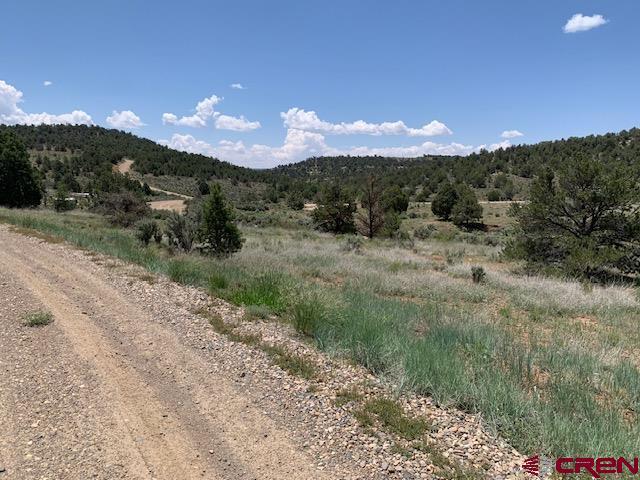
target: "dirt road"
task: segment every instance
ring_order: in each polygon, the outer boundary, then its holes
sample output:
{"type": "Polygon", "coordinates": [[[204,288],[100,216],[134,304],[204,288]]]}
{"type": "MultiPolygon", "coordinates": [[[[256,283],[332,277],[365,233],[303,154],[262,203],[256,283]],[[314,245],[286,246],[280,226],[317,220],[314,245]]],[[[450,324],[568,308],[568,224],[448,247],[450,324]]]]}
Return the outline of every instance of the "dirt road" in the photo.
{"type": "Polygon", "coordinates": [[[177,334],[171,324],[196,321],[178,306],[166,312],[171,321],[159,320],[150,305],[141,304],[104,279],[89,259],[65,257],[62,245],[51,246],[0,227],[0,403],[0,478],[23,479],[203,479],[304,479],[345,478],[340,474],[317,470],[312,459],[291,435],[254,403],[257,393],[231,376],[214,374],[211,355],[223,340],[214,336],[208,341],[212,348],[198,349],[177,334]],[[56,320],[50,325],[38,328],[23,326],[21,315],[37,310],[49,310],[56,320]]]}
{"type": "MultiPolygon", "coordinates": [[[[150,207],[155,210],[166,210],[175,211],[181,214],[186,208],[185,200],[189,200],[194,197],[174,192],[165,190],[150,186],[151,190],[159,193],[163,193],[181,198],[178,200],[161,200],[148,202],[150,207]]],[[[113,166],[113,170],[122,174],[130,173],[134,161],[129,159],[123,159],[123,161],[113,166]]]]}

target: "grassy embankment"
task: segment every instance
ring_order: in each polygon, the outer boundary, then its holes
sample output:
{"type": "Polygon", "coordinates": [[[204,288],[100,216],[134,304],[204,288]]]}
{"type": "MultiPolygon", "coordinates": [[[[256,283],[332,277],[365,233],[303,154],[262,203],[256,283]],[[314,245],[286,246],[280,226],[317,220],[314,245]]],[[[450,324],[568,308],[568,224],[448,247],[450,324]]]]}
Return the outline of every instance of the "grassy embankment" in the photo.
{"type": "Polygon", "coordinates": [[[160,246],[141,247],[130,232],[109,227],[101,217],[76,213],[64,215],[34,211],[0,210],[0,221],[60,237],[78,246],[111,255],[169,276],[175,281],[204,287],[214,295],[248,306],[253,315],[277,314],[314,338],[322,349],[352,358],[388,380],[397,389],[432,395],[438,402],[482,414],[485,420],[524,453],[544,453],[552,455],[632,454],[640,448],[640,377],[637,363],[640,335],[636,326],[640,318],[640,304],[633,289],[615,286],[606,288],[581,284],[575,281],[522,276],[512,272],[514,266],[499,261],[498,247],[442,240],[417,241],[412,248],[381,240],[366,242],[361,249],[349,249],[345,240],[307,230],[244,228],[247,241],[242,251],[231,259],[217,260],[193,255],[173,256],[160,246]],[[471,265],[482,265],[488,274],[484,283],[473,284],[470,273],[471,265]]]}

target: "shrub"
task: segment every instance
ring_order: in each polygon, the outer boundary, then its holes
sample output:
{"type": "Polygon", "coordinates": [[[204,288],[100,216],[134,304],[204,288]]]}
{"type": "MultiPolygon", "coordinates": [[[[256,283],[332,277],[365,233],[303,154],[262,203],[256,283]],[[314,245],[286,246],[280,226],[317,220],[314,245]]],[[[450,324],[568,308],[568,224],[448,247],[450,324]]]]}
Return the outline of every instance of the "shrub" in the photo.
{"type": "Polygon", "coordinates": [[[487,200],[491,202],[498,201],[501,199],[501,195],[500,191],[494,189],[494,190],[489,191],[487,194],[487,200]]]}
{"type": "Polygon", "coordinates": [[[209,185],[205,178],[199,178],[197,182],[197,186],[198,192],[199,194],[204,196],[209,194],[211,190],[209,185]]]}
{"type": "Polygon", "coordinates": [[[203,206],[202,215],[202,219],[199,230],[198,235],[203,244],[202,249],[205,252],[220,257],[226,257],[241,249],[243,244],[243,240],[237,227],[233,222],[233,216],[231,211],[225,200],[219,185],[215,184],[203,206]]]}
{"type": "Polygon", "coordinates": [[[407,211],[409,204],[409,200],[407,196],[398,185],[393,185],[385,190],[382,195],[382,206],[385,211],[393,211],[397,213],[403,213],[407,211]]]}
{"type": "Polygon", "coordinates": [[[319,207],[313,211],[312,217],[316,229],[337,234],[344,233],[351,233],[355,232],[354,214],[356,209],[356,205],[352,200],[342,189],[339,185],[335,184],[327,186],[323,193],[319,207]]]}
{"type": "Polygon", "coordinates": [[[425,240],[431,237],[436,233],[437,229],[433,224],[429,224],[416,228],[413,234],[414,237],[420,240],[425,240]]]}
{"type": "Polygon", "coordinates": [[[287,199],[287,203],[288,207],[294,210],[302,210],[304,207],[304,199],[300,191],[293,191],[288,195],[287,199]]]}
{"type": "Polygon", "coordinates": [[[352,252],[357,254],[361,253],[361,251],[363,244],[363,238],[355,235],[349,235],[345,237],[340,249],[345,252],[352,252]]]}
{"type": "Polygon", "coordinates": [[[483,283],[486,277],[486,273],[483,267],[481,266],[471,266],[471,271],[473,283],[483,283]]]}
{"type": "Polygon", "coordinates": [[[146,216],[150,213],[150,208],[141,197],[129,191],[119,191],[121,192],[105,193],[101,194],[96,207],[97,211],[109,217],[112,223],[119,226],[128,227],[134,224],[146,216]]]}
{"type": "Polygon", "coordinates": [[[55,196],[53,205],[56,212],[61,212],[73,210],[75,207],[75,200],[68,200],[68,191],[64,185],[60,185],[57,191],[55,196]]]}
{"type": "Polygon", "coordinates": [[[384,220],[384,224],[382,230],[382,234],[387,237],[393,238],[399,230],[401,225],[401,220],[399,215],[394,211],[390,211],[385,214],[384,220]]]}
{"type": "Polygon", "coordinates": [[[467,227],[480,221],[482,217],[482,209],[473,190],[466,185],[462,184],[458,188],[458,198],[451,212],[451,217],[454,224],[459,227],[467,227]]]}
{"type": "Polygon", "coordinates": [[[456,264],[462,262],[463,259],[465,254],[465,250],[464,249],[456,250],[450,250],[446,249],[445,254],[446,263],[450,265],[456,264]]]}
{"type": "Polygon", "coordinates": [[[24,321],[25,325],[32,327],[36,327],[43,326],[47,325],[53,322],[53,315],[49,312],[43,311],[39,311],[30,313],[24,316],[24,321]]]}
{"type": "Polygon", "coordinates": [[[189,218],[176,212],[172,212],[167,219],[166,228],[166,232],[170,245],[183,251],[187,252],[191,251],[193,245],[195,234],[195,223],[189,218]]]}
{"type": "Polygon", "coordinates": [[[450,218],[453,208],[458,199],[458,193],[455,187],[450,182],[444,182],[438,191],[431,205],[431,207],[433,214],[442,219],[447,220],[450,218]]]}
{"type": "Polygon", "coordinates": [[[159,230],[157,222],[153,220],[144,220],[137,224],[137,229],[136,236],[144,245],[148,245],[152,238],[154,238],[158,234],[159,230]]]}

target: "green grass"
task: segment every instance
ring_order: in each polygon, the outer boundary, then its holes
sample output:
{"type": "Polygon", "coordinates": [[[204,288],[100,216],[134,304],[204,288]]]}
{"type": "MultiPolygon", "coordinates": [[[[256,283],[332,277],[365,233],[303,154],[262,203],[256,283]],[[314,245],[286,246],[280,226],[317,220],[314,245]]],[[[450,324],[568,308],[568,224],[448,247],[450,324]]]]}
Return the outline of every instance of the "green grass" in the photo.
{"type": "Polygon", "coordinates": [[[318,377],[317,369],[314,363],[308,359],[300,355],[292,354],[283,348],[278,346],[262,344],[261,348],[273,361],[278,366],[292,375],[310,380],[318,377]]]}
{"type": "MultiPolygon", "coordinates": [[[[513,275],[494,260],[497,249],[489,245],[436,239],[418,243],[410,250],[385,241],[366,242],[359,256],[341,251],[342,240],[314,232],[251,228],[244,231],[248,241],[240,253],[222,261],[197,255],[175,256],[156,246],[142,247],[130,232],[109,227],[99,217],[74,212],[63,216],[49,213],[0,209],[0,220],[34,231],[143,266],[152,272],[168,275],[176,281],[209,289],[212,295],[249,307],[250,313],[278,314],[330,353],[350,357],[398,388],[432,396],[436,402],[481,414],[486,424],[504,436],[523,453],[587,456],[631,455],[640,450],[640,377],[636,361],[640,338],[636,327],[640,313],[634,293],[618,287],[586,289],[575,281],[513,275]],[[488,276],[483,284],[473,284],[469,274],[470,265],[482,265],[488,276]],[[587,325],[576,323],[575,316],[591,317],[587,325]]],[[[317,375],[317,368],[307,360],[266,345],[266,353],[285,370],[309,379],[317,375]]],[[[363,422],[386,422],[378,411],[358,410],[363,422]]],[[[238,333],[238,341],[263,346],[258,338],[242,338],[238,333]]],[[[236,335],[233,328],[225,334],[236,335]]]]}
{"type": "Polygon", "coordinates": [[[54,319],[52,313],[47,311],[39,311],[33,312],[24,315],[23,320],[25,325],[31,327],[39,327],[48,325],[52,323],[54,319]]]}
{"type": "Polygon", "coordinates": [[[409,441],[421,438],[429,429],[429,425],[424,419],[408,417],[399,403],[393,400],[384,398],[377,398],[367,402],[356,415],[367,426],[372,425],[375,419],[379,422],[382,428],[399,436],[409,441]]]}

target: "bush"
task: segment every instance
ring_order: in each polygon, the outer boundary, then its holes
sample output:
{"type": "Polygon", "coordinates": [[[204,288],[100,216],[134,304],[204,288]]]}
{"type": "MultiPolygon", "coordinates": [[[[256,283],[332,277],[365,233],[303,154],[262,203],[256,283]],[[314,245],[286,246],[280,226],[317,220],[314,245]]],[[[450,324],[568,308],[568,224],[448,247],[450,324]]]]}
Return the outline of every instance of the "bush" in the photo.
{"type": "Polygon", "coordinates": [[[63,184],[58,189],[55,196],[53,205],[56,212],[61,212],[73,210],[75,207],[75,200],[68,200],[68,193],[63,184]]]}
{"type": "Polygon", "coordinates": [[[482,217],[482,208],[478,201],[474,192],[471,188],[463,184],[458,187],[458,198],[451,212],[451,218],[454,224],[459,227],[468,227],[472,224],[478,223],[482,217]]]}
{"type": "Polygon", "coordinates": [[[352,252],[357,254],[361,253],[361,251],[363,244],[363,238],[355,235],[347,235],[344,241],[340,247],[341,250],[345,252],[352,252]]]}
{"type": "Polygon", "coordinates": [[[128,227],[134,224],[149,214],[151,209],[141,197],[129,191],[120,191],[122,192],[104,193],[99,198],[96,210],[110,218],[111,222],[118,226],[128,227]]]}
{"type": "Polygon", "coordinates": [[[447,220],[450,218],[453,208],[458,199],[458,193],[456,188],[449,182],[444,182],[438,191],[431,205],[431,207],[433,214],[442,219],[447,220]]]}
{"type": "Polygon", "coordinates": [[[407,211],[409,204],[409,200],[407,196],[398,185],[393,185],[385,190],[382,195],[382,206],[385,211],[392,211],[398,213],[403,213],[407,211]]]}
{"type": "Polygon", "coordinates": [[[176,212],[172,212],[167,219],[165,234],[166,233],[171,246],[183,251],[188,252],[192,249],[196,230],[194,222],[189,218],[176,212]]]}
{"type": "Polygon", "coordinates": [[[30,313],[24,316],[24,325],[32,327],[38,327],[48,325],[53,322],[53,315],[49,312],[43,311],[39,311],[30,313]]]}
{"type": "Polygon", "coordinates": [[[210,194],[205,201],[202,212],[202,219],[197,237],[203,242],[202,250],[206,253],[221,257],[229,256],[242,248],[243,240],[237,227],[233,222],[233,215],[223,196],[220,186],[216,184],[212,189],[210,194]]]}
{"type": "Polygon", "coordinates": [[[427,224],[416,229],[413,234],[414,237],[420,240],[425,240],[432,237],[437,231],[437,228],[431,224],[427,224]]]}
{"type": "Polygon", "coordinates": [[[204,196],[209,194],[211,190],[209,185],[207,181],[205,179],[201,178],[197,180],[197,186],[198,192],[199,194],[204,196]]]}
{"type": "Polygon", "coordinates": [[[486,277],[486,273],[483,267],[481,266],[471,266],[471,271],[473,283],[480,284],[478,283],[483,283],[486,277]]]}
{"type": "Polygon", "coordinates": [[[501,195],[500,191],[494,189],[494,190],[489,191],[487,194],[487,200],[491,202],[497,201],[501,200],[501,195]]]}
{"type": "Polygon", "coordinates": [[[137,228],[136,236],[144,245],[148,245],[152,238],[156,237],[159,231],[158,225],[156,221],[152,220],[143,220],[142,222],[138,223],[137,228]]]}
{"type": "Polygon", "coordinates": [[[315,228],[324,231],[338,234],[343,233],[354,233],[355,229],[354,214],[356,210],[356,205],[348,195],[343,191],[339,185],[335,184],[327,187],[323,193],[319,207],[313,211],[312,216],[315,228]]]}
{"type": "Polygon", "coordinates": [[[294,210],[302,210],[304,207],[304,200],[302,195],[299,191],[294,191],[289,194],[287,198],[287,203],[288,207],[294,210]]]}
{"type": "Polygon", "coordinates": [[[388,211],[384,218],[384,224],[382,230],[382,235],[389,238],[393,238],[400,228],[401,224],[401,220],[399,215],[394,211],[388,211]]]}

